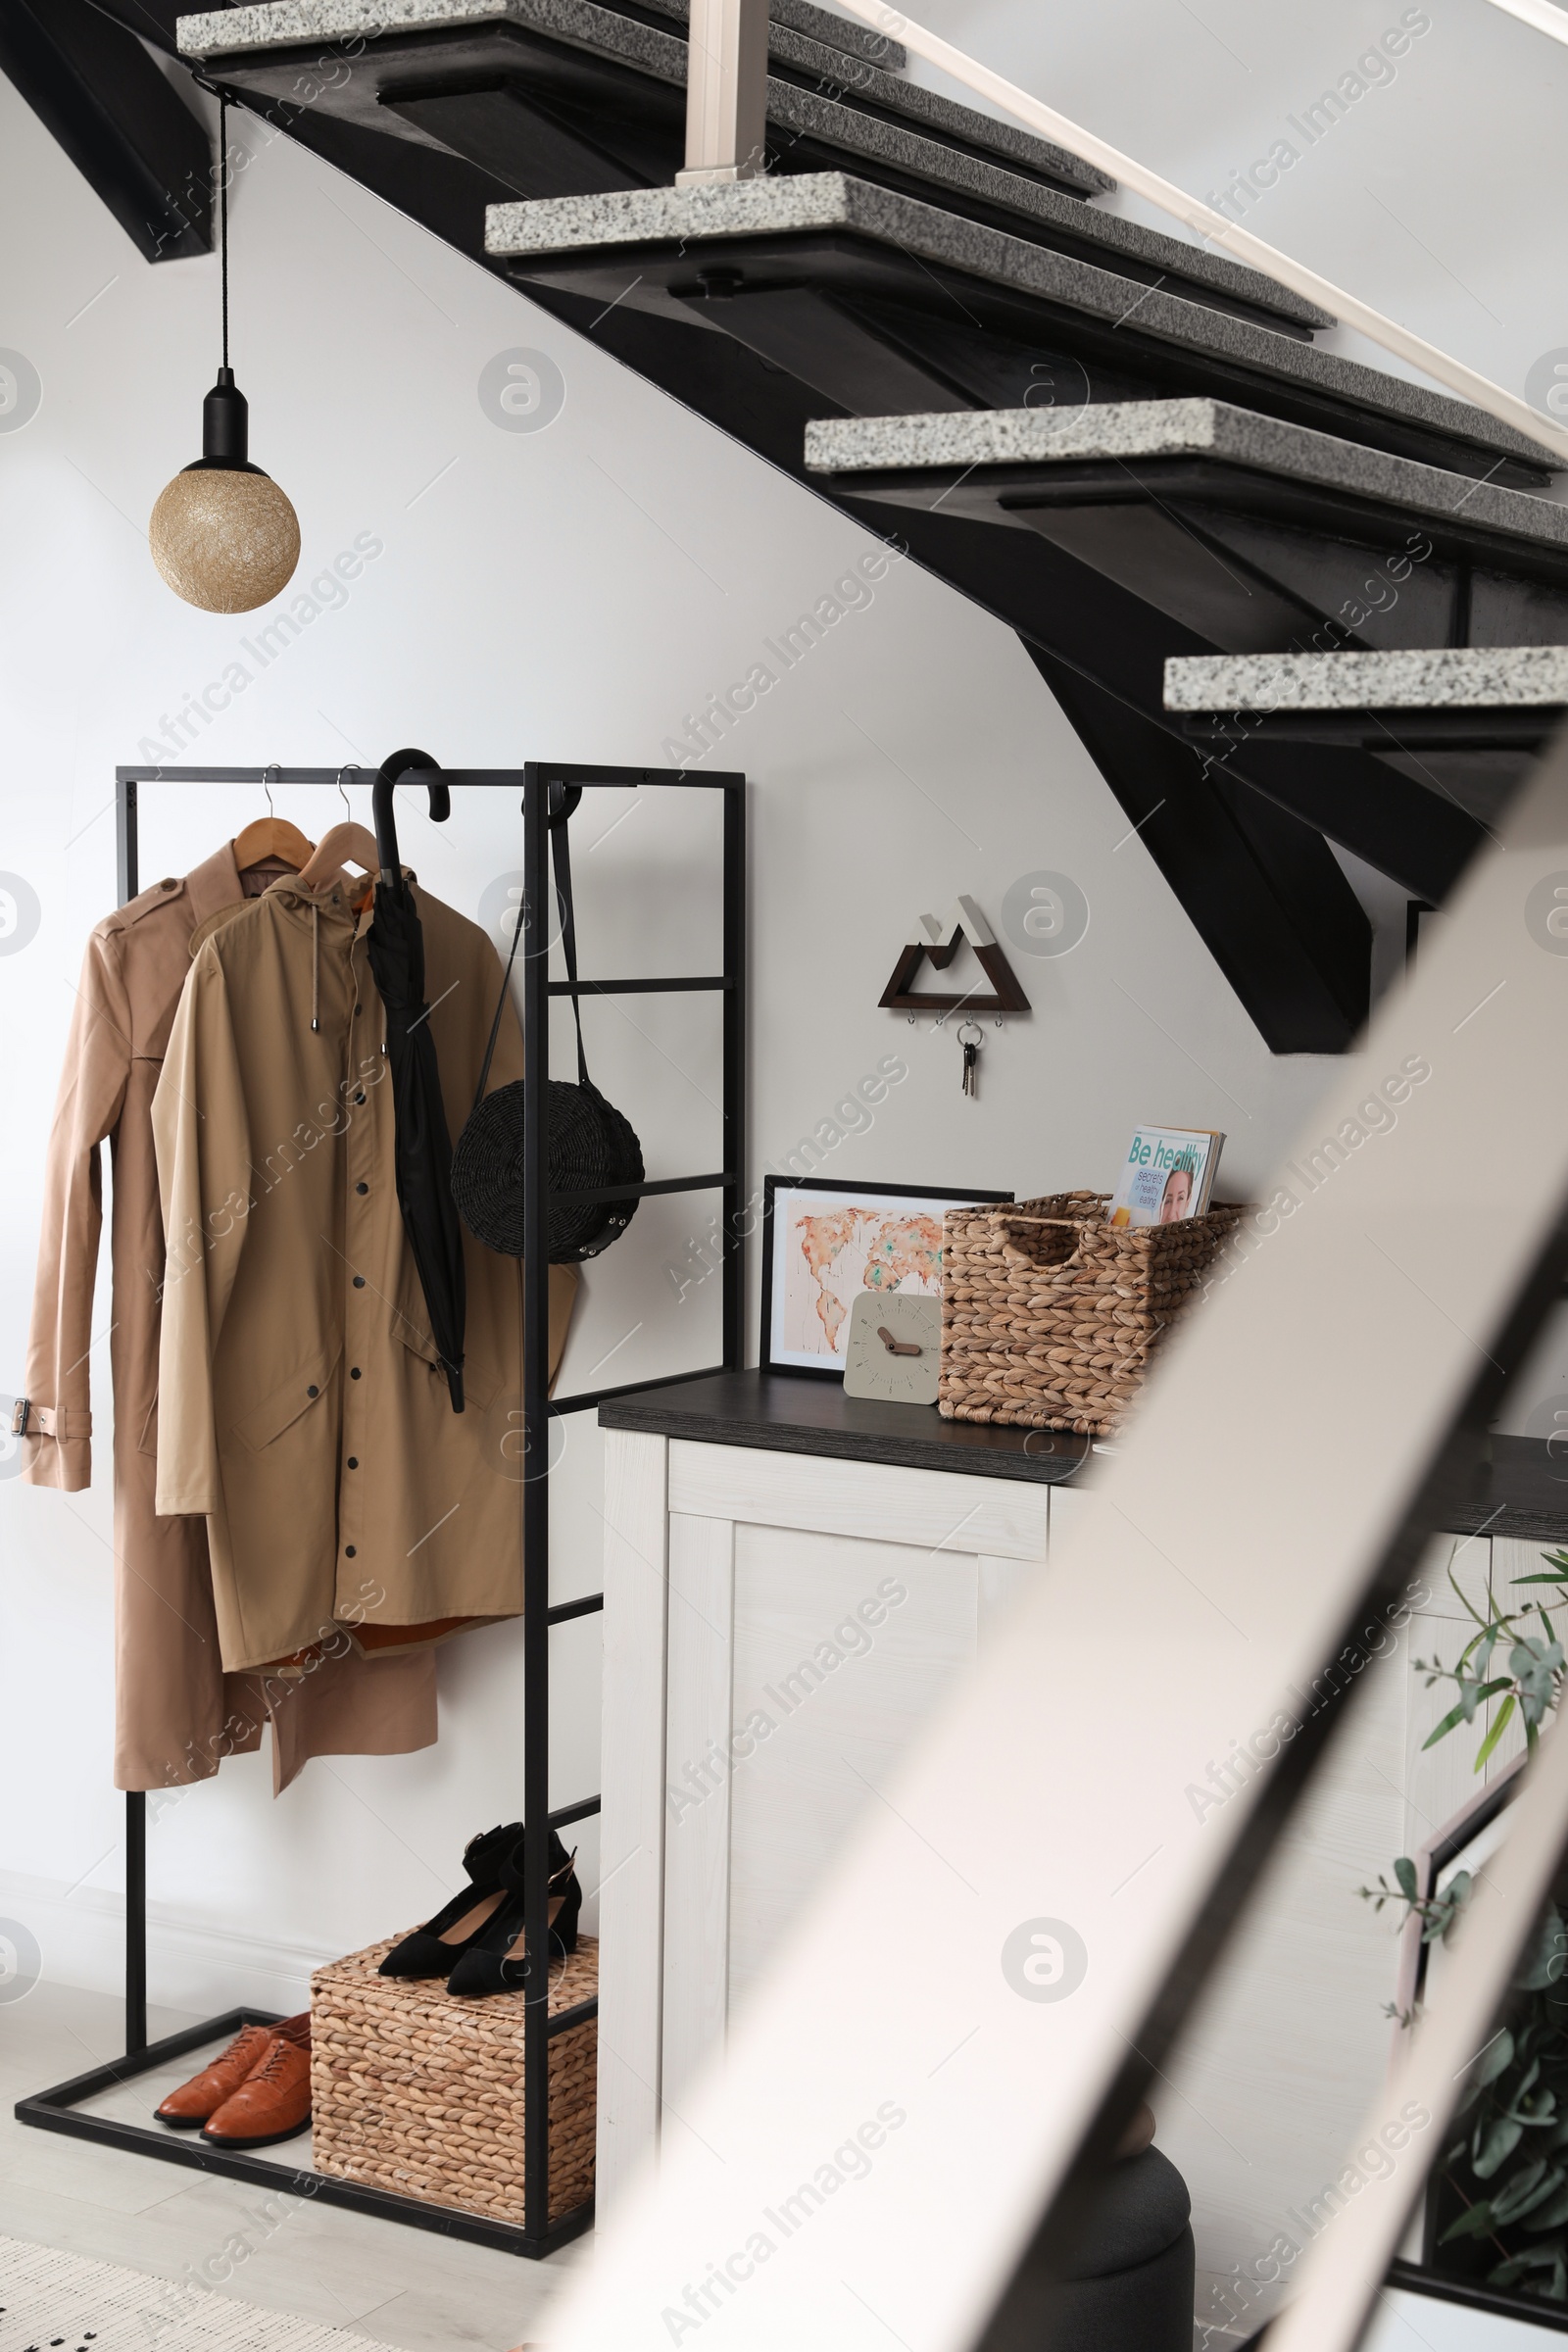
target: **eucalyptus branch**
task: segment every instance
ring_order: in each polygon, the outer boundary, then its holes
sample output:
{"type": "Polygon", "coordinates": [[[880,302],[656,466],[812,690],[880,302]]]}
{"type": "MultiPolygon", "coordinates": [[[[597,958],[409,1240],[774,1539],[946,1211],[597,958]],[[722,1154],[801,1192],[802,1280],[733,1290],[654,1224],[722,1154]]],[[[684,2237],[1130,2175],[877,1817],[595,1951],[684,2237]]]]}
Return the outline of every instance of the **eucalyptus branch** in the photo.
{"type": "Polygon", "coordinates": [[[1426,1898],[1418,1895],[1416,1866],[1410,1857],[1399,1857],[1393,1865],[1396,1883],[1392,1886],[1381,1874],[1376,1888],[1364,1886],[1357,1890],[1360,1897],[1371,1902],[1376,1913],[1389,1901],[1404,1905],[1404,1917],[1416,1916],[1422,1920],[1422,1943],[1446,1939],[1461,1914],[1473,1888],[1472,1873],[1459,1871],[1441,1893],[1426,1898]]]}
{"type": "MultiPolygon", "coordinates": [[[[1438,1658],[1414,1660],[1429,1690],[1442,1680],[1454,1684],[1457,1701],[1428,1736],[1423,1748],[1432,1747],[1461,1726],[1472,1725],[1482,1704],[1500,1699],[1484,1736],[1472,1769],[1482,1772],[1517,1713],[1523,1725],[1528,1750],[1533,1753],[1542,1724],[1561,1699],[1565,1674],[1565,1651],[1544,1597],[1520,1609],[1500,1608],[1489,1581],[1486,1615],[1478,1610],[1449,1569],[1449,1583],[1477,1629],[1451,1669],[1438,1658]],[[1493,1673],[1494,1653],[1506,1645],[1506,1673],[1493,1673]],[[1539,1634],[1529,1631],[1533,1611],[1541,1626],[1539,1634]]],[[[1555,1589],[1558,1606],[1568,1599],[1568,1549],[1543,1554],[1547,1569],[1513,1581],[1518,1585],[1544,1585],[1555,1589]]]]}
{"type": "MultiPolygon", "coordinates": [[[[1568,1927],[1554,1904],[1548,1905],[1516,1972],[1508,2017],[1472,2066],[1455,2119],[1462,2133],[1440,2160],[1441,2209],[1448,2217],[1439,2244],[1454,2247],[1461,2275],[1468,2276],[1459,2241],[1501,2257],[1485,2271],[1490,2285],[1568,2308],[1568,1927]]],[[[1513,1582],[1552,1590],[1520,1607],[1500,1607],[1489,1580],[1482,1612],[1449,1572],[1450,1583],[1474,1630],[1452,1668],[1436,1658],[1415,1661],[1430,1690],[1439,1681],[1453,1684],[1457,1698],[1423,1743],[1427,1749],[1482,1717],[1474,1771],[1482,1773],[1516,1717],[1533,1752],[1542,1725],[1563,1699],[1568,1671],[1552,1609],[1568,1603],[1568,1548],[1543,1554],[1544,1569],[1513,1582]]],[[[1419,1922],[1424,1945],[1446,1940],[1460,1918],[1472,1889],[1472,1873],[1457,1871],[1441,1891],[1422,1895],[1415,1861],[1400,1856],[1388,1879],[1358,1890],[1379,1911],[1391,1901],[1419,1922]]],[[[1418,2012],[1387,2009],[1406,2029],[1418,2012]]]]}

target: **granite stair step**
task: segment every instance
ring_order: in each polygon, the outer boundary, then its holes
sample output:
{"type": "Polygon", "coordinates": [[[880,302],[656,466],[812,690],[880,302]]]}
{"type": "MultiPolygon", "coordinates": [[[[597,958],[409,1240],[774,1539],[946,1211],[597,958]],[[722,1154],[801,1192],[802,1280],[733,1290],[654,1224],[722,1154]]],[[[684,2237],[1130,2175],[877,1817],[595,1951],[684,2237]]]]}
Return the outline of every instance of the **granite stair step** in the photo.
{"type": "MultiPolygon", "coordinates": [[[[312,106],[341,121],[461,154],[526,197],[598,194],[672,183],[683,150],[686,38],[659,22],[684,25],[690,0],[647,0],[636,9],[585,0],[403,0],[364,11],[339,0],[274,0],[270,3],[179,19],[180,46],[235,86],[283,106],[296,102],[307,51],[314,69],[323,38],[354,49],[351,73],[307,72],[312,106]]],[[[911,196],[933,194],[962,216],[1066,253],[1104,261],[1141,284],[1166,283],[1218,308],[1306,339],[1330,315],[1236,262],[1096,208],[1084,199],[1112,189],[1103,174],[1023,130],[956,104],[874,63],[875,34],[852,52],[828,41],[862,30],[798,0],[787,0],[787,16],[775,9],[770,30],[769,169],[784,179],[850,163],[861,175],[911,196]]]]}
{"type": "Polygon", "coordinates": [[[1492,828],[1532,764],[1559,728],[1568,708],[1568,646],[1533,644],[1241,657],[1176,657],[1165,663],[1164,704],[1190,740],[1212,757],[1248,757],[1295,746],[1318,759],[1371,752],[1383,766],[1444,792],[1480,824],[1492,828]]]}
{"type": "Polygon", "coordinates": [[[1304,641],[1327,651],[1470,644],[1568,644],[1568,506],[1210,399],[818,420],[806,428],[806,466],[842,495],[876,508],[929,512],[1037,532],[1231,654],[1284,652],[1304,641]]]}
{"type": "MultiPolygon", "coordinates": [[[[508,32],[539,35],[637,69],[648,77],[686,88],[686,34],[665,29],[689,23],[689,0],[604,0],[601,6],[573,0],[386,0],[363,8],[348,0],[262,0],[262,4],[191,15],[178,19],[179,52],[232,70],[242,58],[350,43],[377,80],[381,64],[405,60],[438,72],[445,60],[525,71],[526,52],[507,41],[508,32]]],[[[866,113],[916,125],[928,138],[1004,163],[1011,172],[1085,197],[1114,187],[1108,176],[1052,143],[902,78],[905,54],[898,43],[800,0],[778,0],[769,17],[769,63],[777,72],[769,102],[793,79],[809,88],[814,79],[866,113]]],[[[273,70],[275,74],[297,61],[277,56],[273,70]]]]}
{"type": "Polygon", "coordinates": [[[485,250],[521,284],[725,331],[851,416],[866,418],[1037,406],[1041,393],[1093,407],[1168,397],[1219,400],[1386,453],[1507,486],[1544,487],[1559,462],[1540,444],[1466,403],[1127,274],[1112,256],[1095,264],[845,172],[827,172],[701,188],[654,187],[491,206],[485,250]]]}
{"type": "Polygon", "coordinates": [[[1503,741],[1541,744],[1568,706],[1568,645],[1416,649],[1385,652],[1173,658],[1165,665],[1164,707],[1209,728],[1233,724],[1249,734],[1263,728],[1298,740],[1345,742],[1376,739],[1389,713],[1412,739],[1444,744],[1494,734],[1503,741]]]}

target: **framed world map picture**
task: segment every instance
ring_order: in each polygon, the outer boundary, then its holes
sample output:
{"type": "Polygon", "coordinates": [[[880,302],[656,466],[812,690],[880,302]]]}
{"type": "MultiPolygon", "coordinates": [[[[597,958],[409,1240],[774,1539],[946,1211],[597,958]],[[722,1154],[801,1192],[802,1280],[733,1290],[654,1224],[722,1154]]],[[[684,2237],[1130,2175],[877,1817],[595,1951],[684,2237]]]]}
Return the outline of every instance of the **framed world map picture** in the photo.
{"type": "Polygon", "coordinates": [[[951,1206],[1011,1200],[1011,1193],[861,1184],[767,1175],[764,1183],[760,1368],[842,1380],[853,1302],[861,1292],[941,1296],[943,1214],[951,1206]]]}

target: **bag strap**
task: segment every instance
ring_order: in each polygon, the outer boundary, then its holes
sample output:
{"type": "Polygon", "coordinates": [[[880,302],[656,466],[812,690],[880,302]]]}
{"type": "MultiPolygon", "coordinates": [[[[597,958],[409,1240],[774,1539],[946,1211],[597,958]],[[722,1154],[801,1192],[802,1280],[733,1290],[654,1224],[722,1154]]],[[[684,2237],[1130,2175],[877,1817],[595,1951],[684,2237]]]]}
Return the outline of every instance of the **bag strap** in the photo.
{"type": "Polygon", "coordinates": [[[578,1083],[586,1088],[590,1083],[585,1056],[580,1015],[574,912],[569,857],[568,821],[571,804],[564,797],[560,814],[552,814],[550,825],[554,853],[557,893],[563,919],[563,943],[568,977],[577,1042],[578,1083]]]}
{"type": "MultiPolygon", "coordinates": [[[[553,808],[548,821],[554,852],[558,899],[563,916],[563,937],[576,1029],[579,1084],[589,1085],[580,1019],[574,916],[569,860],[567,825],[570,813],[580,797],[580,788],[563,791],[559,808],[553,808]]],[[[511,978],[526,909],[519,905],[499,997],[469,1117],[483,1100],[511,983],[511,978]]],[[[554,803],[559,787],[552,787],[551,798],[554,803]]]]}

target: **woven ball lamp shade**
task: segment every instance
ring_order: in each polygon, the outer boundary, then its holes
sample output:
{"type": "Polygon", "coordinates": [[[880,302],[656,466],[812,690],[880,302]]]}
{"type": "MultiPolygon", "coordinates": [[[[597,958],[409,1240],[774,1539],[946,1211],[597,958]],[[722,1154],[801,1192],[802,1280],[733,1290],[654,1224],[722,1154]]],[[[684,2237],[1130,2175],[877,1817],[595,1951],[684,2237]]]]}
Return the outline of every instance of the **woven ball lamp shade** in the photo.
{"type": "Polygon", "coordinates": [[[186,603],[210,612],[228,613],[250,612],[273,599],[291,579],[301,552],[298,516],[285,493],[263,471],[193,466],[175,476],[159,496],[150,518],[149,543],[155,563],[168,585],[186,603]]]}
{"type": "Polygon", "coordinates": [[[149,548],[164,581],[187,604],[207,612],[227,613],[250,612],[273,599],[291,579],[301,552],[298,520],[290,500],[248,457],[248,402],[238,390],[229,362],[229,292],[227,196],[230,175],[226,94],[197,72],[197,83],[219,99],[219,167],[215,175],[219,201],[221,306],[221,367],[203,406],[203,456],[172,479],[159,496],[149,521],[149,548]]]}
{"type": "Polygon", "coordinates": [[[203,457],[176,475],[160,494],[149,521],[149,547],[162,576],[178,597],[199,609],[223,613],[249,612],[275,598],[291,577],[300,557],[298,516],[285,493],[248,459],[248,404],[225,364],[203,405],[203,457]]]}

